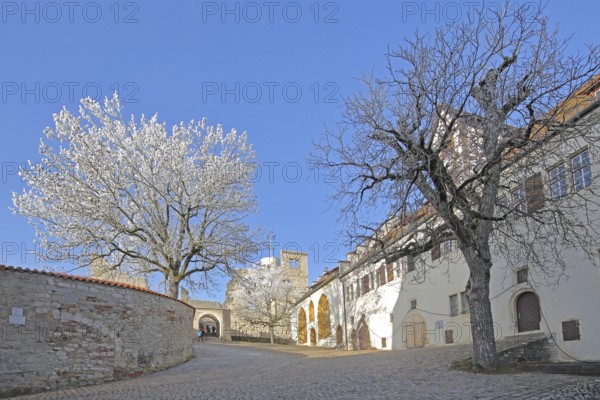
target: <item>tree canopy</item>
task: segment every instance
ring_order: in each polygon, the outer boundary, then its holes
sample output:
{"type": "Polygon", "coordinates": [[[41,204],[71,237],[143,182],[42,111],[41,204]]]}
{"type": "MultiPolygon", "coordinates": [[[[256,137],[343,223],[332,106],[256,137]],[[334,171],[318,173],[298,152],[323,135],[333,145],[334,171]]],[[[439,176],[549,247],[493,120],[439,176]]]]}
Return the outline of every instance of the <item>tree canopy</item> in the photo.
{"type": "Polygon", "coordinates": [[[596,197],[577,190],[564,191],[556,201],[543,201],[547,170],[583,150],[597,160],[598,117],[589,113],[596,103],[593,93],[599,88],[597,80],[589,81],[600,72],[599,47],[591,45],[586,53],[571,55],[567,53],[568,40],[561,40],[540,7],[533,14],[530,5],[507,3],[496,11],[475,9],[463,22],[439,27],[433,33],[417,34],[387,53],[387,74],[382,78],[362,76],[366,90],[347,99],[343,120],[338,130],[328,131],[317,145],[315,163],[340,177],[332,199],[340,204],[342,217],[355,244],[380,249],[388,259],[424,254],[450,239],[456,240],[470,272],[466,293],[470,304],[475,363],[489,370],[496,368],[497,360],[489,295],[489,280],[494,261],[501,254],[511,265],[534,259],[536,265],[549,266],[541,262],[552,258],[560,268],[560,252],[566,248],[575,247],[590,251],[596,248],[599,229],[594,213],[598,210],[596,197]]]}
{"type": "Polygon", "coordinates": [[[257,233],[245,224],[244,218],[257,209],[252,184],[254,152],[244,133],[224,132],[221,125],[209,126],[205,119],[175,125],[169,134],[165,123],[159,123],[158,116],[124,119],[119,98],[116,94],[102,104],[90,99],[82,99],[78,117],[65,109],[54,115],[54,129],[47,128],[39,149],[41,163],[29,162],[29,167],[20,172],[29,189],[19,194],[13,192],[14,212],[26,217],[35,228],[43,253],[54,261],[67,260],[84,267],[96,260],[105,260],[110,267],[143,274],[160,273],[168,284],[168,294],[177,298],[179,284],[185,280],[190,287],[205,287],[212,281],[209,272],[228,269],[233,263],[244,263],[246,256],[252,252],[257,233]]]}

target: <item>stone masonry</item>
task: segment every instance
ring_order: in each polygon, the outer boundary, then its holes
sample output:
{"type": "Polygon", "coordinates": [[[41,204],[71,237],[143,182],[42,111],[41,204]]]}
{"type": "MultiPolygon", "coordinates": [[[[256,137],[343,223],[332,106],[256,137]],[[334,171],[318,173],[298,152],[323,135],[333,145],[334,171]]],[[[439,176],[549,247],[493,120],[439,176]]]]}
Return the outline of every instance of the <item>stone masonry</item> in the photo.
{"type": "Polygon", "coordinates": [[[191,358],[193,335],[192,324],[194,313],[193,307],[158,293],[120,283],[47,272],[0,266],[0,392],[0,396],[82,385],[138,376],[145,372],[163,369],[179,364],[191,358]]]}
{"type": "MultiPolygon", "coordinates": [[[[308,257],[307,253],[285,250],[280,251],[280,259],[273,257],[267,257],[261,260],[261,263],[273,263],[281,268],[281,272],[287,280],[289,280],[294,288],[294,297],[299,298],[302,294],[306,292],[308,283],[308,257]]],[[[236,299],[234,295],[237,283],[235,274],[227,285],[226,299],[223,306],[231,311],[230,325],[234,335],[263,336],[268,338],[268,331],[258,332],[255,327],[250,326],[243,318],[234,311],[236,299]]],[[[275,328],[275,336],[286,340],[290,339],[290,326],[283,326],[275,328]]],[[[246,270],[240,269],[236,274],[243,274],[246,270]]]]}

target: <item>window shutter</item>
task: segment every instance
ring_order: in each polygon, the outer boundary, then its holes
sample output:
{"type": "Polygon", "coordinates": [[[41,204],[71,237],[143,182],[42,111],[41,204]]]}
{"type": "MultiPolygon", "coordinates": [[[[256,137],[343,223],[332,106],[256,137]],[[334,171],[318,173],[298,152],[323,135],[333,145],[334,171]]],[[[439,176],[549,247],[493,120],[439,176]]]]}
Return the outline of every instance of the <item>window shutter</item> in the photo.
{"type": "Polygon", "coordinates": [[[568,321],[563,321],[562,324],[563,341],[580,340],[580,336],[579,321],[577,320],[572,320],[568,321]]]}
{"type": "Polygon", "coordinates": [[[386,271],[384,266],[383,266],[379,268],[378,275],[379,281],[379,285],[382,286],[386,284],[386,271]]]}
{"type": "Polygon", "coordinates": [[[543,208],[545,200],[544,195],[542,174],[538,172],[526,180],[524,186],[526,194],[527,208],[528,212],[535,212],[543,208]]]}
{"type": "Polygon", "coordinates": [[[439,244],[436,244],[431,250],[431,256],[432,260],[437,260],[441,255],[441,249],[439,244]]]}
{"type": "Polygon", "coordinates": [[[415,270],[415,264],[414,257],[412,256],[407,256],[406,259],[406,272],[410,272],[415,270]]]}
{"type": "Polygon", "coordinates": [[[370,279],[369,274],[365,275],[364,275],[362,279],[362,293],[364,294],[370,291],[370,279]]]}
{"type": "Polygon", "coordinates": [[[386,265],[387,273],[387,282],[389,282],[393,280],[394,278],[394,273],[393,264],[388,264],[386,265]]]}

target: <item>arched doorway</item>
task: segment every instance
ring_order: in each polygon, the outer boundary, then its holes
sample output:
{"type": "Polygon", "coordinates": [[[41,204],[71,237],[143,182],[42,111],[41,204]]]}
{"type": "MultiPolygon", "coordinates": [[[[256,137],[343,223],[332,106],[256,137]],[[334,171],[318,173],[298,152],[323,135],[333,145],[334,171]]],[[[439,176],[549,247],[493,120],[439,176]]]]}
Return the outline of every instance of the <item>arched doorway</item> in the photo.
{"type": "Polygon", "coordinates": [[[356,331],[357,330],[353,329],[352,328],[350,336],[351,340],[351,349],[354,350],[358,350],[358,343],[356,331]]]}
{"type": "Polygon", "coordinates": [[[340,345],[343,344],[343,331],[341,325],[338,325],[336,329],[336,345],[340,345]]]}
{"type": "Polygon", "coordinates": [[[307,323],[305,310],[301,308],[298,314],[298,340],[300,344],[303,344],[307,342],[307,323]]]}
{"type": "Polygon", "coordinates": [[[364,320],[359,324],[358,334],[357,332],[358,348],[360,350],[366,350],[371,348],[371,344],[369,327],[368,326],[364,320]]]}
{"type": "Polygon", "coordinates": [[[197,329],[203,329],[206,336],[220,337],[221,333],[219,320],[215,317],[211,315],[203,315],[199,320],[197,329]]]}
{"type": "Polygon", "coordinates": [[[537,295],[533,292],[525,292],[518,297],[516,303],[517,321],[518,331],[521,332],[539,330],[541,317],[539,299],[537,295]]]}
{"type": "Polygon", "coordinates": [[[318,307],[317,315],[318,327],[318,335],[319,339],[322,339],[331,336],[330,319],[330,312],[328,300],[326,296],[322,295],[319,300],[318,307]]]}
{"type": "Polygon", "coordinates": [[[403,335],[403,339],[406,343],[406,348],[415,348],[424,347],[425,343],[426,325],[424,318],[412,311],[403,321],[402,326],[403,335]]]}
{"type": "Polygon", "coordinates": [[[316,346],[316,330],[313,328],[311,328],[310,331],[310,346],[316,346]]]}

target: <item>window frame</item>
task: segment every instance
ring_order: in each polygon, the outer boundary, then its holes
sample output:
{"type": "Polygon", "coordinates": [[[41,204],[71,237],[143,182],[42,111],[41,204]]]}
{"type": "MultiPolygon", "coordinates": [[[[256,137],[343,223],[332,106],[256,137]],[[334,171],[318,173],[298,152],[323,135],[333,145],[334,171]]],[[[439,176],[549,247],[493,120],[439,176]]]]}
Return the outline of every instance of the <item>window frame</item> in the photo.
{"type": "Polygon", "coordinates": [[[522,267],[515,271],[515,274],[516,284],[521,284],[529,282],[529,276],[528,267],[522,267]],[[524,281],[522,278],[524,275],[524,281]]]}
{"type": "Polygon", "coordinates": [[[441,250],[441,256],[447,256],[453,254],[457,249],[457,245],[455,240],[448,240],[443,242],[440,246],[441,250]]]}
{"type": "Polygon", "coordinates": [[[567,195],[569,190],[568,171],[565,163],[561,161],[548,170],[548,179],[550,190],[551,199],[556,200],[561,198],[567,195]],[[555,185],[559,184],[558,188],[560,189],[558,193],[559,194],[555,193],[555,185]],[[555,174],[552,173],[560,168],[562,168],[562,171],[555,174]]]}
{"type": "Polygon", "coordinates": [[[511,191],[511,200],[513,209],[515,214],[515,218],[518,218],[527,214],[527,197],[525,188],[523,184],[521,184],[511,191]],[[518,198],[514,195],[518,193],[518,198]]]}
{"type": "Polygon", "coordinates": [[[592,182],[592,178],[591,161],[588,147],[580,150],[577,154],[571,156],[569,160],[571,169],[571,176],[573,184],[573,191],[577,192],[585,188],[590,186],[592,182]],[[582,172],[583,186],[578,186],[578,179],[575,175],[579,172],[583,171],[586,170],[589,172],[589,180],[588,182],[585,176],[585,173],[582,172]],[[584,154],[586,154],[587,162],[586,164],[582,164],[578,166],[574,165],[574,161],[584,154]]]}
{"type": "Polygon", "coordinates": [[[458,298],[458,294],[451,294],[453,295],[449,295],[449,301],[450,317],[455,317],[459,315],[460,313],[458,298]],[[453,301],[454,299],[454,303],[453,305],[453,301]]]}

